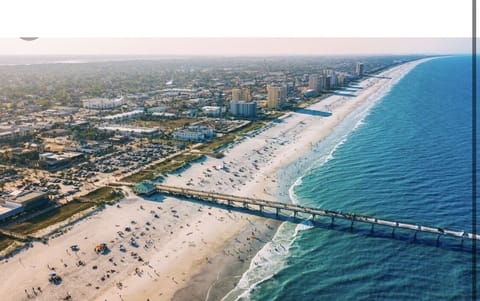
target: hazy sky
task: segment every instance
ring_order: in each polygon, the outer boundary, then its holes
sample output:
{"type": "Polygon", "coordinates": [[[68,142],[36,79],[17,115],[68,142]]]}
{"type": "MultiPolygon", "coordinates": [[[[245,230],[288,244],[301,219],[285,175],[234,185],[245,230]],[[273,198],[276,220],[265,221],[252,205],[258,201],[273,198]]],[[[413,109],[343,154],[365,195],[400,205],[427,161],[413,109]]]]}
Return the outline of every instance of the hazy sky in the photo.
{"type": "Polygon", "coordinates": [[[471,40],[467,38],[44,38],[40,38],[34,41],[25,41],[18,38],[6,38],[0,39],[0,55],[52,55],[59,54],[82,55],[213,55],[227,56],[282,55],[323,55],[364,54],[448,54],[471,53],[471,40]]]}
{"type": "Polygon", "coordinates": [[[0,54],[19,54],[42,55],[46,54],[187,55],[299,55],[354,54],[456,53],[469,53],[471,49],[469,38],[472,33],[472,0],[162,0],[88,0],[76,1],[54,0],[2,0],[2,16],[0,20],[0,54]],[[17,37],[40,37],[39,41],[25,42],[17,37]],[[376,37],[390,37],[393,39],[371,39],[376,37]],[[264,39],[270,37],[277,39],[264,39]]]}

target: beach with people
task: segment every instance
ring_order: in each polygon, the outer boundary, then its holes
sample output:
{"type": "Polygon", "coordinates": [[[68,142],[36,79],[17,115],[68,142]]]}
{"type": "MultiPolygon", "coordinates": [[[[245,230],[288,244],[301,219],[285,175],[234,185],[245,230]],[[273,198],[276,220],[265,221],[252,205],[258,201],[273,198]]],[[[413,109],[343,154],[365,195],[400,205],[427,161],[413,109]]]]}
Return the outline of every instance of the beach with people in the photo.
{"type": "MultiPolygon", "coordinates": [[[[232,290],[250,265],[252,259],[265,244],[274,236],[280,221],[199,202],[157,194],[149,197],[136,196],[128,187],[122,187],[128,194],[123,200],[96,211],[74,224],[68,224],[61,229],[61,235],[53,235],[46,243],[36,242],[0,262],[0,294],[11,300],[188,300],[218,300],[232,290]]],[[[326,137],[359,106],[381,94],[416,66],[427,59],[423,59],[399,65],[341,90],[303,109],[288,112],[259,131],[247,135],[223,150],[224,158],[214,158],[207,156],[184,169],[166,176],[162,183],[167,185],[275,201],[289,202],[287,195],[280,195],[278,187],[278,171],[312,151],[312,147],[326,137]]]]}

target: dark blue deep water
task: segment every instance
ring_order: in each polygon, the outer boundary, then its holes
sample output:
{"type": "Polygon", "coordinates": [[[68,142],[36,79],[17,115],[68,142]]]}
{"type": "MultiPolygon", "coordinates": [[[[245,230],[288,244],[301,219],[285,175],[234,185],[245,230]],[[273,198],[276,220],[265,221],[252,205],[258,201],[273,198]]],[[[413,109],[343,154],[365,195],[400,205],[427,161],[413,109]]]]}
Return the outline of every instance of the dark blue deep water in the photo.
{"type": "MultiPolygon", "coordinates": [[[[434,59],[420,64],[407,74],[371,107],[350,117],[350,121],[317,146],[305,161],[316,163],[308,170],[291,166],[289,171],[283,171],[283,185],[290,188],[290,194],[299,204],[396,220],[471,232],[471,171],[472,167],[471,72],[471,59],[468,55],[434,59]]],[[[436,236],[420,233],[414,241],[412,233],[399,231],[392,236],[391,229],[378,227],[372,233],[369,225],[354,225],[352,230],[348,222],[336,221],[332,227],[329,220],[319,220],[319,227],[301,227],[288,223],[283,225],[270,247],[278,252],[265,251],[262,258],[272,255],[261,264],[249,281],[243,278],[245,290],[240,299],[261,300],[472,300],[472,256],[470,243],[461,244],[460,240],[442,238],[436,244],[436,236]]]]}

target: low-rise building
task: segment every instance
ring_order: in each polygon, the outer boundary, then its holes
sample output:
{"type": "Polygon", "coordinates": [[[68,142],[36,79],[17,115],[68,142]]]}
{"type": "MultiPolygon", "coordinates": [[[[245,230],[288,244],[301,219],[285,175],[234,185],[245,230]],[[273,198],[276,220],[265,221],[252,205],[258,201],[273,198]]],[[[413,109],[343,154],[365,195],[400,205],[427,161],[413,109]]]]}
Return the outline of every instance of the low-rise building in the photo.
{"type": "Polygon", "coordinates": [[[152,114],[151,112],[151,116],[155,117],[166,118],[176,118],[177,116],[176,114],[167,112],[153,112],[152,114]]]}
{"type": "Polygon", "coordinates": [[[213,129],[202,126],[191,126],[175,131],[173,135],[175,139],[186,141],[194,141],[199,142],[207,140],[214,137],[215,133],[213,129]]]}
{"type": "Polygon", "coordinates": [[[203,113],[208,116],[217,117],[221,115],[221,114],[224,110],[222,107],[218,106],[203,106],[202,109],[203,113]]]}
{"type": "Polygon", "coordinates": [[[10,202],[6,202],[2,204],[0,204],[0,221],[2,221],[8,218],[9,217],[13,216],[22,212],[25,210],[21,205],[14,203],[10,202]]]}
{"type": "Polygon", "coordinates": [[[111,109],[119,107],[125,104],[124,97],[122,97],[115,99],[99,98],[95,98],[83,100],[83,107],[89,109],[100,110],[111,109]]]}
{"type": "Polygon", "coordinates": [[[78,145],[76,149],[80,152],[90,154],[103,154],[108,152],[112,148],[112,144],[107,142],[103,142],[101,143],[94,141],[90,141],[86,142],[83,142],[78,145]]]}
{"type": "Polygon", "coordinates": [[[315,90],[312,89],[308,89],[303,92],[304,97],[309,98],[315,97],[319,95],[319,93],[315,90]]]}
{"type": "Polygon", "coordinates": [[[33,130],[31,127],[25,126],[18,126],[16,125],[12,126],[8,125],[6,126],[0,126],[0,141],[7,141],[33,134],[33,130]]]}
{"type": "Polygon", "coordinates": [[[129,136],[144,137],[152,137],[157,136],[160,132],[159,128],[139,127],[132,126],[112,125],[105,125],[96,127],[100,130],[111,132],[118,134],[129,136]]]}
{"type": "Polygon", "coordinates": [[[116,122],[134,119],[135,118],[137,118],[144,114],[144,111],[142,110],[133,110],[135,111],[128,112],[112,115],[106,116],[102,118],[103,120],[111,122],[116,122]]]}
{"type": "Polygon", "coordinates": [[[7,199],[4,203],[0,204],[0,222],[10,217],[18,214],[24,211],[34,209],[40,208],[44,207],[48,205],[49,199],[48,194],[44,192],[33,191],[25,193],[22,193],[10,199],[7,199]]]}
{"type": "Polygon", "coordinates": [[[77,152],[73,152],[55,153],[47,152],[45,153],[39,154],[39,163],[40,167],[44,167],[48,170],[56,170],[68,167],[73,163],[79,162],[84,159],[84,154],[77,152]]]}
{"type": "Polygon", "coordinates": [[[49,201],[48,195],[46,192],[34,191],[30,191],[32,192],[28,192],[25,194],[21,194],[19,195],[15,198],[11,200],[6,201],[5,203],[8,204],[13,204],[11,203],[18,205],[23,206],[25,210],[28,210],[41,207],[46,205],[49,201]]]}
{"type": "Polygon", "coordinates": [[[139,183],[135,186],[134,185],[133,191],[138,195],[151,195],[155,193],[156,191],[156,187],[154,183],[150,181],[146,180],[139,183]]]}

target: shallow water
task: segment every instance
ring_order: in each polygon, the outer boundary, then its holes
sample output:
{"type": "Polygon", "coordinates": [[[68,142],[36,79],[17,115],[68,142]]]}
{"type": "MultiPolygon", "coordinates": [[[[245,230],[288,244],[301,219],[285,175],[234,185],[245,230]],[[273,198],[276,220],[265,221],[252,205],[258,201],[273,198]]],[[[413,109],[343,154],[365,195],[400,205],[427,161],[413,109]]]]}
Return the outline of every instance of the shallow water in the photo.
{"type": "MultiPolygon", "coordinates": [[[[331,135],[315,146],[310,154],[279,172],[284,195],[289,196],[292,202],[314,207],[370,215],[378,217],[471,232],[471,127],[471,57],[464,56],[434,59],[419,65],[393,86],[387,86],[349,116],[331,135]]],[[[393,238],[390,229],[375,229],[372,234],[368,225],[356,225],[352,231],[348,222],[336,222],[332,228],[327,220],[319,220],[320,226],[283,224],[272,241],[258,255],[250,270],[245,273],[238,288],[225,299],[258,300],[471,300],[471,254],[468,243],[463,246],[457,240],[443,239],[437,246],[434,235],[419,234],[415,242],[411,233],[398,231],[393,238]]]]}

